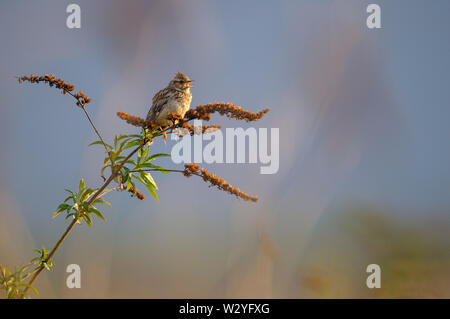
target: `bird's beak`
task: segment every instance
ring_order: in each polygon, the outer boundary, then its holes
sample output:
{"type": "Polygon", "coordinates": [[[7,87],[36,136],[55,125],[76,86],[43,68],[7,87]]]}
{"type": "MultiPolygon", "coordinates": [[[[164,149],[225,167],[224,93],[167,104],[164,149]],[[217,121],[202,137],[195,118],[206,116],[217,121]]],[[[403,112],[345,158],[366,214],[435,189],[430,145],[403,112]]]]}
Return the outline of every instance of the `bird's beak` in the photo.
{"type": "Polygon", "coordinates": [[[190,80],[185,82],[185,87],[189,88],[193,88],[194,87],[189,84],[195,80],[190,80]]]}

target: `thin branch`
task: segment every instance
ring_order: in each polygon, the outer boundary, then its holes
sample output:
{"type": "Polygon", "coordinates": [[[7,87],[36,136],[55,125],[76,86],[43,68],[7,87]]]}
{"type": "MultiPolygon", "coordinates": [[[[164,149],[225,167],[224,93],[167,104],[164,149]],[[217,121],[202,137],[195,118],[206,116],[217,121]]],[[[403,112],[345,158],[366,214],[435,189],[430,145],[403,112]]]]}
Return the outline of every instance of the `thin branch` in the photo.
{"type": "MultiPolygon", "coordinates": [[[[96,190],[94,194],[84,203],[89,207],[98,199],[115,189],[123,189],[123,185],[117,180],[121,170],[128,161],[140,150],[147,145],[151,144],[156,137],[164,135],[164,142],[167,137],[167,133],[171,134],[181,127],[192,131],[195,126],[185,124],[195,119],[201,119],[209,121],[211,117],[211,113],[218,112],[222,115],[241,120],[252,121],[256,121],[269,111],[269,108],[257,113],[253,113],[231,103],[221,103],[217,102],[204,105],[200,105],[189,111],[184,119],[172,117],[172,125],[154,130],[154,125],[138,117],[132,116],[126,113],[118,112],[118,116],[133,125],[144,127],[144,136],[142,142],[122,160],[115,163],[109,150],[110,146],[105,143],[100,133],[94,124],[85,106],[92,100],[81,91],[77,93],[73,94],[74,86],[59,79],[55,79],[53,75],[46,74],[45,76],[39,76],[35,75],[19,77],[19,82],[28,81],[32,83],[44,82],[61,90],[65,94],[67,93],[77,100],[76,105],[82,109],[90,124],[107,152],[110,162],[111,173],[107,180],[101,173],[104,182],[102,186],[96,190]],[[107,190],[108,185],[115,180],[121,185],[107,190]],[[147,128],[151,129],[151,135],[147,135],[147,128]]],[[[129,172],[157,171],[160,172],[172,172],[181,173],[187,177],[194,175],[200,177],[212,186],[246,200],[257,201],[258,197],[249,195],[232,186],[222,178],[212,174],[202,167],[200,170],[197,164],[185,164],[185,170],[149,168],[151,169],[135,169],[129,172]]],[[[24,297],[27,292],[40,274],[44,268],[44,264],[50,262],[70,233],[81,220],[82,216],[78,215],[70,224],[64,232],[48,255],[37,268],[27,274],[23,279],[27,279],[31,277],[28,284],[20,294],[24,297]]],[[[208,127],[212,127],[216,128],[219,126],[212,125],[208,127]]],[[[134,194],[138,193],[136,188],[134,194]]],[[[203,125],[200,127],[205,130],[203,125]]]]}
{"type": "MultiPolygon", "coordinates": [[[[80,106],[84,112],[90,124],[103,145],[108,156],[111,162],[111,166],[113,169],[114,165],[114,162],[112,157],[101,135],[96,127],[93,122],[90,116],[85,107],[85,104],[81,102],[79,98],[78,98],[71,92],[64,89],[69,94],[77,100],[80,104],[80,106]]],[[[106,180],[102,173],[102,177],[104,181],[106,180]]]]}
{"type": "Polygon", "coordinates": [[[231,185],[226,181],[224,179],[212,174],[205,169],[201,168],[199,173],[199,167],[195,164],[185,164],[185,169],[183,170],[159,169],[155,168],[149,169],[136,169],[131,172],[148,171],[156,172],[154,171],[165,172],[163,171],[182,173],[185,177],[189,177],[193,175],[201,177],[203,181],[208,183],[212,186],[216,187],[220,190],[224,191],[243,199],[243,200],[247,201],[249,200],[254,202],[258,201],[258,197],[250,195],[231,185]]]}
{"type": "MultiPolygon", "coordinates": [[[[103,139],[101,135],[94,124],[89,115],[86,109],[84,104],[81,104],[81,108],[82,108],[86,116],[92,127],[102,143],[104,147],[106,152],[108,155],[111,162],[112,167],[114,166],[114,162],[110,153],[107,148],[106,144],[103,139]]],[[[106,179],[102,176],[104,180],[106,179]]]]}
{"type": "Polygon", "coordinates": [[[149,172],[153,171],[164,172],[166,171],[171,172],[177,172],[182,173],[185,171],[183,170],[164,169],[159,169],[154,168],[150,169],[137,169],[129,171],[132,172],[151,171],[149,172]]]}
{"type": "MultiPolygon", "coordinates": [[[[65,87],[61,87],[60,89],[64,92],[64,95],[66,93],[73,97],[73,98],[77,100],[77,105],[81,107],[83,110],[90,124],[103,145],[108,156],[109,157],[113,167],[114,162],[108,150],[107,146],[98,130],[91,119],[91,118],[85,107],[85,100],[80,98],[80,96],[76,95],[71,91],[65,87]]],[[[45,82],[52,83],[49,85],[53,86],[55,80],[51,79],[36,79],[36,82],[45,82]]],[[[19,83],[21,81],[21,77],[15,77],[19,79],[19,83]]],[[[74,86],[72,85],[71,86],[73,91],[74,86]]],[[[103,175],[102,177],[105,181],[106,180],[103,175]]],[[[89,103],[90,99],[89,100],[87,103],[89,103]]]]}
{"type": "MultiPolygon", "coordinates": [[[[120,170],[131,157],[143,147],[146,145],[146,141],[145,141],[135,149],[122,161],[117,170],[114,170],[109,177],[90,199],[87,203],[89,207],[97,199],[107,193],[101,194],[105,189],[114,179],[118,175],[120,170]]],[[[75,226],[79,218],[73,220],[66,230],[60,238],[44,262],[47,263],[52,259],[56,252],[72,230],[75,226]]],[[[24,289],[23,294],[24,294],[29,290],[31,285],[32,285],[44,268],[45,267],[40,267],[34,275],[30,280],[27,287],[24,289]]]]}

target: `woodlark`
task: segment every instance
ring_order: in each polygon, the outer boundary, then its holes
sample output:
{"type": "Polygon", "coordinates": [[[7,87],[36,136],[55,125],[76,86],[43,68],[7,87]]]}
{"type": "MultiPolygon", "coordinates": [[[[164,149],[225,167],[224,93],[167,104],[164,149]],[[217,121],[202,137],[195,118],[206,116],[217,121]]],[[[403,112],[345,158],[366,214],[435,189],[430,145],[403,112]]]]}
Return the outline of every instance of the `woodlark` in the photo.
{"type": "Polygon", "coordinates": [[[166,127],[172,124],[172,121],[167,119],[169,113],[176,113],[184,117],[185,113],[189,110],[192,97],[190,90],[190,84],[192,81],[183,72],[177,72],[166,88],[165,88],[156,93],[152,100],[152,105],[145,120],[152,122],[155,126],[166,127]]]}

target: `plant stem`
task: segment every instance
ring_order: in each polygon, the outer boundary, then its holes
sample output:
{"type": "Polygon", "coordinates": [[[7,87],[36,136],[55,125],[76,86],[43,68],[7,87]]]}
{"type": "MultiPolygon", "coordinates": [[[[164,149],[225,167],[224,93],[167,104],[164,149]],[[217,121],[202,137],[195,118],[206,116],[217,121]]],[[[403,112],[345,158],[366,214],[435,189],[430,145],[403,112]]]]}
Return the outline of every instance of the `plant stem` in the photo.
{"type": "MultiPolygon", "coordinates": [[[[118,168],[113,170],[110,176],[104,183],[96,192],[90,199],[87,203],[89,207],[101,194],[109,184],[113,181],[115,177],[119,174],[120,170],[131,157],[139,150],[146,145],[145,141],[131,152],[121,163],[118,168]]],[[[44,262],[48,262],[52,259],[56,252],[72,230],[75,226],[79,218],[73,220],[66,230],[60,238],[44,262]]],[[[31,286],[37,278],[44,268],[45,267],[40,267],[36,272],[27,284],[31,286]]],[[[23,292],[24,296],[30,287],[26,287],[23,292]]]]}
{"type": "MultiPolygon", "coordinates": [[[[163,171],[159,169],[154,169],[155,168],[151,169],[138,169],[130,171],[132,172],[142,172],[140,171],[149,172],[161,172],[163,173],[164,171],[171,172],[181,173],[185,173],[185,170],[166,169],[163,171]]],[[[193,175],[197,176],[202,177],[202,175],[198,173],[193,172],[189,172],[193,175]]]]}
{"type": "MultiPolygon", "coordinates": [[[[114,163],[110,153],[101,135],[94,124],[90,117],[90,116],[85,107],[85,105],[78,100],[80,103],[81,107],[85,114],[92,127],[102,143],[104,147],[106,152],[108,155],[111,162],[111,166],[114,166],[114,163]]],[[[68,93],[75,97],[71,92],[68,93]]],[[[102,176],[104,180],[105,180],[103,176],[103,173],[102,176]]]]}

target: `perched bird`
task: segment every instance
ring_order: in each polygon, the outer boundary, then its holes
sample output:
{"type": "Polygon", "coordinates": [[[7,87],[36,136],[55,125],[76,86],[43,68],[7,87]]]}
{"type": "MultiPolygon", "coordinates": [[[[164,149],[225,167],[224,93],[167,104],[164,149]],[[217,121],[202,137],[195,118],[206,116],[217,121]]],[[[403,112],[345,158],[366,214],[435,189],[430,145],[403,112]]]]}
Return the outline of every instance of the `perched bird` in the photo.
{"type": "Polygon", "coordinates": [[[147,115],[146,120],[151,122],[157,126],[166,127],[172,124],[172,120],[168,120],[168,113],[176,113],[184,117],[185,113],[189,110],[192,98],[192,94],[190,91],[192,79],[191,81],[188,76],[181,72],[177,72],[174,77],[169,83],[167,87],[156,93],[152,100],[152,105],[147,115]]]}

